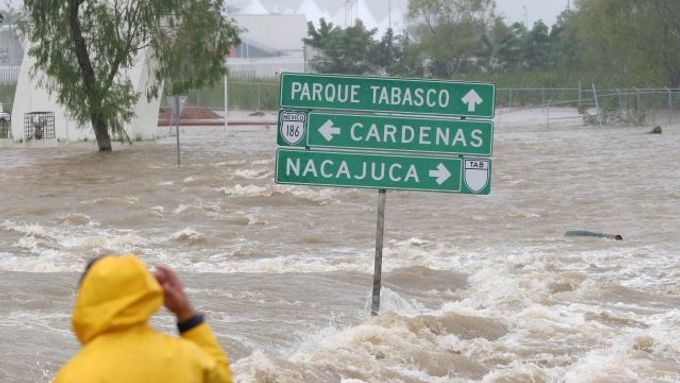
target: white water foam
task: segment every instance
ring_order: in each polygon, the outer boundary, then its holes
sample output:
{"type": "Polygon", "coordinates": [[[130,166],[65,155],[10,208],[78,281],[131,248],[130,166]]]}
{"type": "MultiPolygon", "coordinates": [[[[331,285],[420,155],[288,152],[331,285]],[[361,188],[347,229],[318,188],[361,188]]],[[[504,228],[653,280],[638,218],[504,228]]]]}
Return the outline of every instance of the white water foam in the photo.
{"type": "Polygon", "coordinates": [[[241,169],[234,172],[234,178],[241,178],[251,180],[256,180],[269,179],[273,178],[274,172],[270,168],[260,167],[259,168],[249,169],[241,169]]]}
{"type": "Polygon", "coordinates": [[[275,185],[259,186],[251,184],[243,185],[237,184],[233,186],[217,188],[216,191],[220,192],[229,197],[270,197],[274,195],[291,195],[297,198],[317,203],[321,205],[325,205],[334,201],[334,197],[337,195],[338,191],[330,188],[306,188],[297,186],[285,185],[275,185]]]}
{"type": "Polygon", "coordinates": [[[113,204],[134,205],[139,202],[139,197],[129,196],[124,196],[120,197],[105,197],[82,201],[80,203],[86,205],[113,204]]]}
{"type": "Polygon", "coordinates": [[[243,186],[240,184],[230,187],[222,187],[217,189],[218,192],[223,192],[226,196],[247,197],[264,196],[268,197],[271,196],[271,190],[266,187],[262,187],[254,185],[247,185],[243,186]]]}
{"type": "Polygon", "coordinates": [[[174,233],[167,239],[180,242],[187,242],[193,244],[205,244],[210,241],[210,237],[203,233],[197,231],[190,227],[184,229],[174,233]]]}
{"type": "Polygon", "coordinates": [[[15,254],[3,253],[0,260],[0,270],[13,271],[26,271],[45,272],[68,271],[81,270],[84,260],[102,253],[123,253],[132,252],[140,248],[148,246],[154,242],[130,230],[119,230],[102,228],[95,224],[81,225],[60,224],[46,227],[36,223],[18,223],[7,220],[0,225],[2,229],[22,235],[13,246],[24,251],[19,251],[15,254]]]}
{"type": "Polygon", "coordinates": [[[84,214],[76,213],[68,213],[55,218],[54,220],[58,222],[58,223],[76,225],[80,225],[97,224],[92,221],[90,217],[84,214]]]}
{"type": "MultiPolygon", "coordinates": [[[[456,335],[438,333],[434,329],[439,319],[427,316],[410,316],[405,312],[400,314],[384,314],[379,317],[368,319],[359,325],[342,328],[332,324],[305,336],[290,356],[284,359],[268,356],[258,351],[234,364],[235,377],[238,381],[255,382],[265,382],[274,377],[276,381],[287,382],[296,381],[289,373],[304,371],[297,381],[326,381],[331,376],[342,381],[437,382],[461,382],[479,379],[486,373],[485,369],[469,358],[446,348],[459,340],[456,335]]],[[[413,308],[405,308],[410,312],[413,308]]]]}

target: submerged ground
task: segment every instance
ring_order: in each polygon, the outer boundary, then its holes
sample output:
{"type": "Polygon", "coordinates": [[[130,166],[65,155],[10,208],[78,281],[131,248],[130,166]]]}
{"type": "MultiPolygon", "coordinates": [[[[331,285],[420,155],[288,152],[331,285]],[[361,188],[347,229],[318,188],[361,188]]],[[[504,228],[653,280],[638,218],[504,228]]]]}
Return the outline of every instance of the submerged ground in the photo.
{"type": "MultiPolygon", "coordinates": [[[[647,128],[596,128],[567,124],[546,126],[539,113],[508,111],[499,114],[494,148],[492,193],[487,197],[410,192],[387,192],[384,268],[383,315],[372,319],[369,314],[378,191],[274,185],[275,127],[182,129],[183,167],[175,166],[174,138],[118,148],[112,155],[98,155],[91,144],[73,144],[47,148],[4,147],[0,149],[0,340],[0,382],[45,382],[79,348],[68,323],[78,276],[85,260],[100,253],[136,252],[149,263],[162,262],[178,269],[198,307],[207,313],[223,347],[229,352],[237,381],[247,382],[641,382],[674,382],[680,380],[680,217],[680,134],[671,126],[661,135],[646,135],[647,128]],[[622,235],[625,241],[564,237],[566,230],[588,230],[622,235]]],[[[172,317],[163,311],[152,323],[157,328],[173,332],[172,317]]]]}

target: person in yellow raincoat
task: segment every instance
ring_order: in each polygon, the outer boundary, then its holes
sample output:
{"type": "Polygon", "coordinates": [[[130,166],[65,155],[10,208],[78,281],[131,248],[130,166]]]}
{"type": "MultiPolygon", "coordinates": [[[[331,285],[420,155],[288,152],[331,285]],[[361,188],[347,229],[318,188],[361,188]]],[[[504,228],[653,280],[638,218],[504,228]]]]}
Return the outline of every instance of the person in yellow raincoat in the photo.
{"type": "Polygon", "coordinates": [[[90,264],[83,275],[72,316],[73,329],[83,347],[55,376],[54,383],[135,383],[139,382],[152,383],[231,383],[232,379],[227,357],[219,345],[208,324],[194,310],[174,272],[165,266],[158,265],[156,275],[152,275],[144,264],[135,255],[104,256],[90,264]],[[180,337],[170,336],[149,328],[148,321],[164,302],[166,307],[177,316],[180,337]]]}

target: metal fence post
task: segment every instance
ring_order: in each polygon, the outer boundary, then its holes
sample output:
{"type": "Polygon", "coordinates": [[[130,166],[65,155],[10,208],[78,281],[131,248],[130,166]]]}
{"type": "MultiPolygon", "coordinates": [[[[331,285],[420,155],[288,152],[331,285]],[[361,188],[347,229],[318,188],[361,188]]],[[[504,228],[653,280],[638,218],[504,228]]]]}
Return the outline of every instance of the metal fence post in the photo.
{"type": "Polygon", "coordinates": [[[624,125],[623,120],[623,97],[622,93],[620,89],[616,89],[617,92],[619,97],[619,112],[620,126],[622,129],[624,125]]]}
{"type": "Polygon", "coordinates": [[[635,97],[637,100],[637,115],[638,121],[640,118],[640,94],[637,89],[638,88],[633,87],[633,91],[635,92],[635,97]]]}
{"type": "Polygon", "coordinates": [[[511,108],[512,106],[512,88],[509,88],[509,101],[508,108],[511,108]]]}
{"type": "Polygon", "coordinates": [[[595,100],[596,108],[598,114],[600,127],[604,126],[603,125],[602,114],[600,108],[595,85],[596,84],[592,83],[592,88],[594,100],[595,100]]]}
{"type": "Polygon", "coordinates": [[[578,106],[581,107],[582,105],[582,83],[580,80],[578,83],[578,106]]]}
{"type": "Polygon", "coordinates": [[[257,109],[258,111],[261,110],[261,83],[258,83],[258,105],[257,109]]]}
{"type": "Polygon", "coordinates": [[[669,117],[669,125],[673,124],[672,123],[672,115],[673,111],[672,100],[672,92],[670,88],[666,88],[666,89],[668,93],[668,99],[669,117]]]}
{"type": "Polygon", "coordinates": [[[652,125],[656,125],[656,109],[657,111],[656,104],[656,94],[657,94],[656,90],[653,90],[647,94],[651,94],[652,100],[650,109],[652,112],[652,125]]]}
{"type": "Polygon", "coordinates": [[[541,106],[544,107],[545,103],[545,88],[542,88],[541,91],[541,106]]]}
{"type": "Polygon", "coordinates": [[[628,97],[629,93],[628,89],[624,89],[623,100],[624,109],[627,123],[630,124],[631,119],[630,118],[630,111],[628,105],[628,97]]]}

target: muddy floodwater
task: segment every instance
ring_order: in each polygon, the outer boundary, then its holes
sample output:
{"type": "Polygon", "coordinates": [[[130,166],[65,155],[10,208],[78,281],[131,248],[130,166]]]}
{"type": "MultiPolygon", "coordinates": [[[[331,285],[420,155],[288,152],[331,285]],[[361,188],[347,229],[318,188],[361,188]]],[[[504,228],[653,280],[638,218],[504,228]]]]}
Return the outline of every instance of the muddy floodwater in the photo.
{"type": "MultiPolygon", "coordinates": [[[[662,135],[645,134],[650,128],[547,126],[529,112],[501,115],[495,136],[492,190],[489,196],[387,191],[381,316],[370,317],[370,305],[378,191],[374,190],[275,185],[274,181],[275,127],[260,126],[224,129],[194,127],[182,129],[182,166],[177,168],[174,137],[116,148],[113,154],[97,154],[92,143],[64,144],[48,148],[0,146],[0,382],[48,382],[61,365],[80,348],[70,329],[70,312],[84,261],[99,254],[134,252],[150,264],[162,262],[178,270],[195,304],[207,317],[230,358],[238,382],[680,382],[680,126],[665,127],[662,135]],[[590,237],[564,237],[569,229],[623,235],[624,241],[590,237]]],[[[174,318],[164,309],[152,321],[153,327],[174,333],[174,318]]]]}

